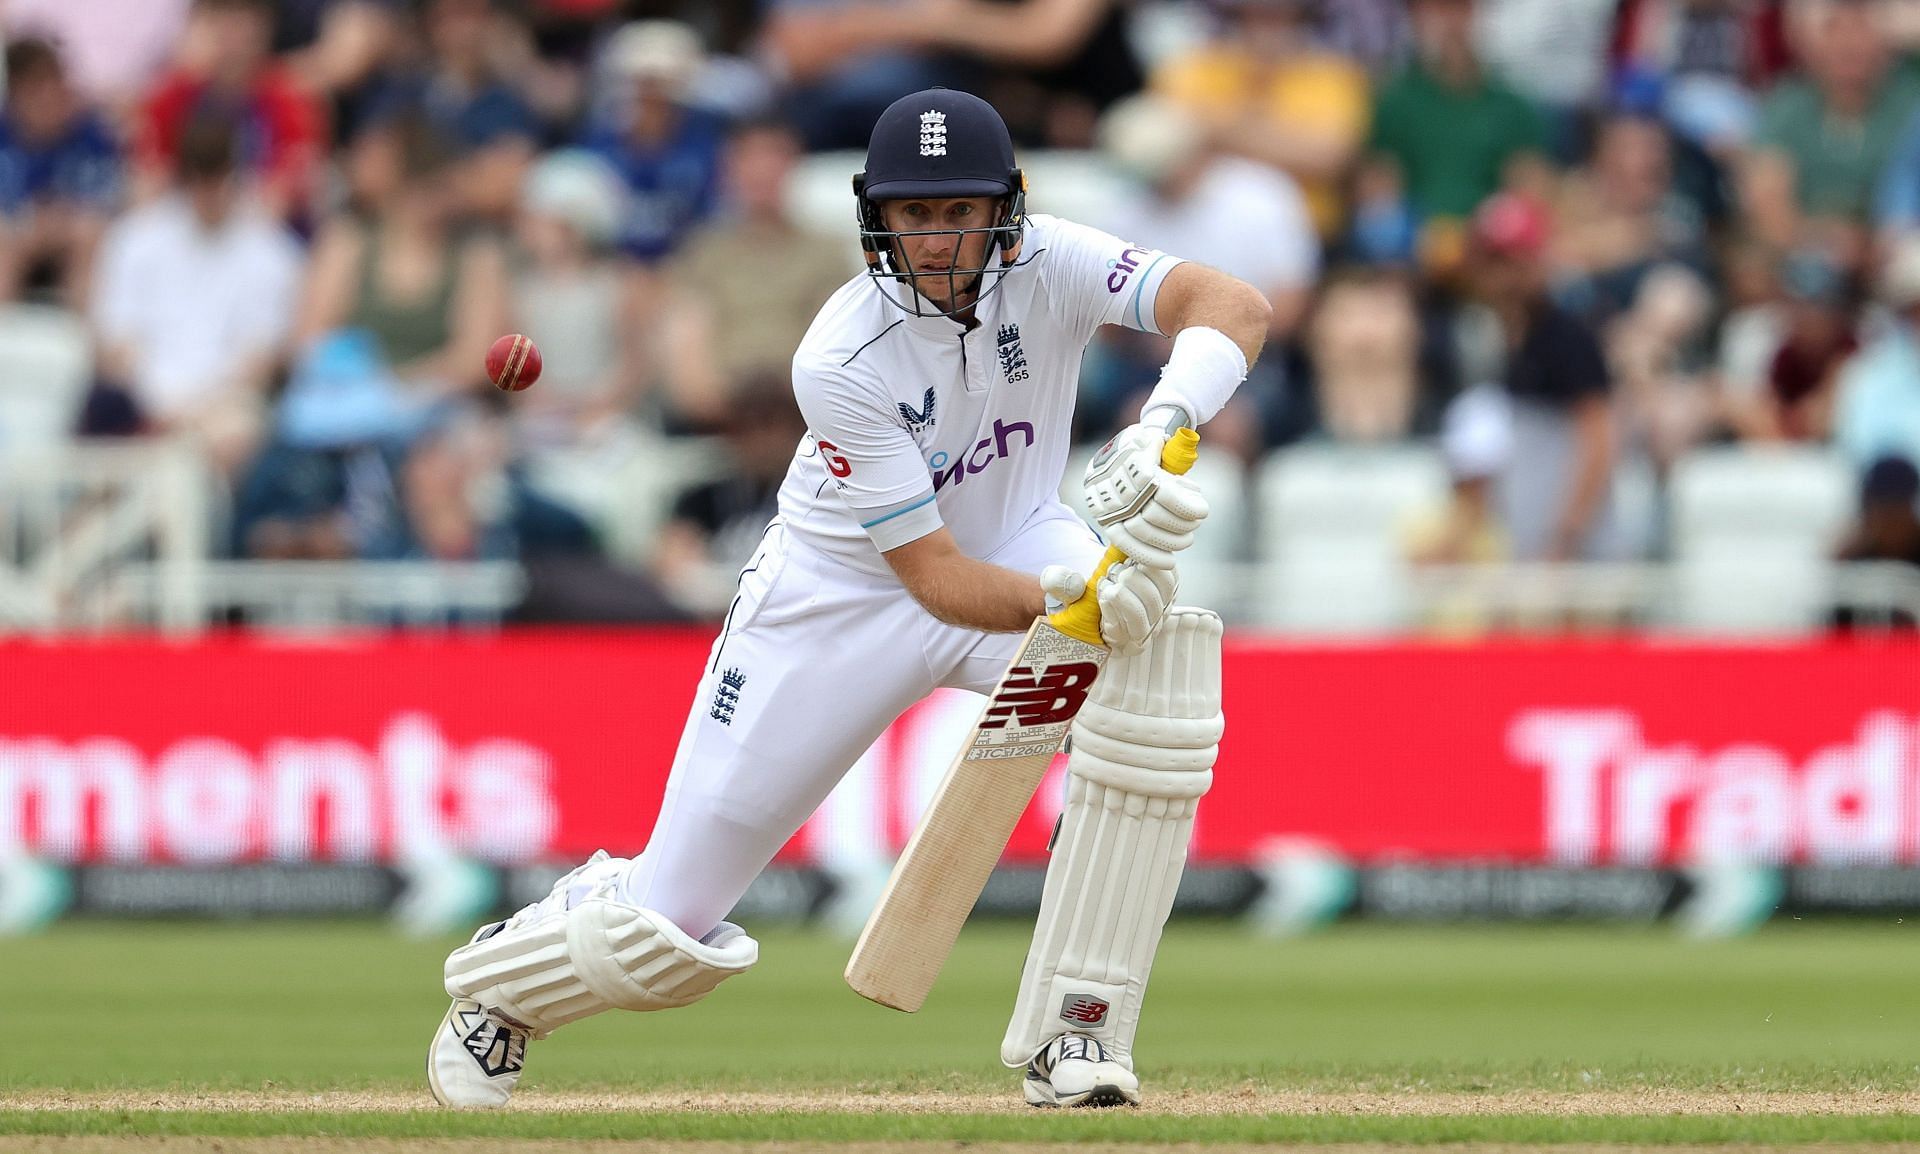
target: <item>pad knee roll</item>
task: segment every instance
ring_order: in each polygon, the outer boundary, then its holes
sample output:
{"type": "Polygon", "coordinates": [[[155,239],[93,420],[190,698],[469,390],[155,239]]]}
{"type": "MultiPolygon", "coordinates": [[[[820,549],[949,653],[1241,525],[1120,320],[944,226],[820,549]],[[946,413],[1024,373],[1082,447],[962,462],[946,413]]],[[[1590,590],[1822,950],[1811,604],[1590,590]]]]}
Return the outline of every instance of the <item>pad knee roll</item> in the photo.
{"type": "Polygon", "coordinates": [[[1022,1066],[1051,1039],[1069,1031],[1091,1034],[1106,1043],[1115,1060],[1131,1068],[1131,1049],[1149,970],[1184,867],[1197,801],[1209,788],[1224,724],[1220,706],[1220,620],[1210,611],[1176,606],[1142,653],[1110,659],[1073,726],[1068,762],[1067,800],[1054,844],[1033,943],[1001,1055],[1007,1065],[1022,1066]]]}
{"type": "Polygon", "coordinates": [[[455,951],[445,963],[445,988],[452,997],[473,999],[542,1036],[569,1022],[610,1009],[645,1011],[675,1008],[700,1000],[726,979],[751,967],[757,960],[757,942],[736,925],[724,922],[703,941],[691,938],[660,913],[594,895],[566,911],[522,927],[508,929],[455,951]]]}

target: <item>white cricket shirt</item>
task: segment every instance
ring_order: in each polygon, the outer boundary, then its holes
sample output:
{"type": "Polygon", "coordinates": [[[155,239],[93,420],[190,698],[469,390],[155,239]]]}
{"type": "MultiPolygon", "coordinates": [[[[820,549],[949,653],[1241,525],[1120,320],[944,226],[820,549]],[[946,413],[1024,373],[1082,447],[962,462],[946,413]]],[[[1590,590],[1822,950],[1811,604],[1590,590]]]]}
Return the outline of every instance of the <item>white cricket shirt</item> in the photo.
{"type": "Polygon", "coordinates": [[[1111,323],[1157,334],[1153,317],[1159,287],[1178,259],[1057,217],[1028,215],[1018,262],[1003,274],[988,270],[984,283],[1001,282],[976,306],[976,327],[938,316],[914,317],[885,298],[888,292],[910,301],[906,287],[857,275],[824,304],[792,360],[795,395],[809,426],[778,494],[779,513],[793,538],[866,573],[891,574],[881,553],[947,526],[964,554],[983,558],[1005,543],[1037,510],[1054,501],[1066,465],[1082,355],[1096,328],[1111,323]]]}

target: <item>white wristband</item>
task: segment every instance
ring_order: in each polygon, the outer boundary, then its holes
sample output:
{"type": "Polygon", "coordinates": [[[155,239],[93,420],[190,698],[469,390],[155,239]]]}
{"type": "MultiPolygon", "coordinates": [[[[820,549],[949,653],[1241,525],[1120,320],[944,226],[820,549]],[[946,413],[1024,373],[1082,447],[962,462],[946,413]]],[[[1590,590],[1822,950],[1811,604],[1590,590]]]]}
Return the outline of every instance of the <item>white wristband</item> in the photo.
{"type": "Polygon", "coordinates": [[[1162,370],[1159,381],[1143,406],[1142,413],[1157,407],[1170,405],[1179,407],[1191,416],[1197,427],[1218,414],[1247,375],[1248,367],[1246,356],[1235,342],[1224,333],[1211,327],[1194,326],[1182,329],[1176,336],[1170,356],[1162,370]]]}

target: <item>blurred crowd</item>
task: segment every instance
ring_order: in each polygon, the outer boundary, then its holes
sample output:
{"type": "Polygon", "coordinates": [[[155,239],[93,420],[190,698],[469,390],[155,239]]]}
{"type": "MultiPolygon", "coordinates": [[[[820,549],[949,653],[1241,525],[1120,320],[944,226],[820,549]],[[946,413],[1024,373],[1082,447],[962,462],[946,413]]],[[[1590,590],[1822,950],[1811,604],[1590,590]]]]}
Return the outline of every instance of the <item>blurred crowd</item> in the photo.
{"type": "MultiPolygon", "coordinates": [[[[1857,470],[1863,513],[1845,557],[1920,561],[1920,2],[1906,0],[443,0],[10,0],[0,130],[0,300],[59,304],[87,319],[97,373],[75,431],[86,436],[190,435],[200,440],[231,492],[230,553],[255,558],[519,558],[536,574],[530,617],[652,619],[713,615],[761,526],[801,426],[785,367],[817,306],[858,268],[851,230],[822,235],[792,216],[794,174],[810,152],[859,148],[881,107],[933,83],[968,88],[995,102],[1025,149],[1086,150],[1127,190],[1085,221],[1236,274],[1267,291],[1275,308],[1267,356],[1208,439],[1248,464],[1299,441],[1437,445],[1454,480],[1452,501],[1409,533],[1408,554],[1425,562],[1657,558],[1664,547],[1659,502],[1629,510],[1614,498],[1623,469],[1659,479],[1696,446],[1743,441],[1828,444],[1857,470]],[[624,462],[676,441],[720,455],[704,480],[665,495],[666,521],[637,548],[609,541],[624,462]],[[510,401],[484,380],[484,349],[505,331],[529,332],[546,352],[545,377],[510,401]]],[[[1109,329],[1087,357],[1076,436],[1093,442],[1126,421],[1165,358],[1164,341],[1109,329]]]]}

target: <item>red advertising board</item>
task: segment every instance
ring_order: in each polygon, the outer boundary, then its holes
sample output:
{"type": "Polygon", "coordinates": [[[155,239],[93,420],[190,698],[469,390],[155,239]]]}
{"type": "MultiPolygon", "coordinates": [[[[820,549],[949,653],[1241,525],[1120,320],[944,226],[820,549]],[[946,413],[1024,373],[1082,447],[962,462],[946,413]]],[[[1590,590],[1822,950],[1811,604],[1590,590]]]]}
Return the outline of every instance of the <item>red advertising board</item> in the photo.
{"type": "MultiPolygon", "coordinates": [[[[1317,842],[1362,862],[1396,860],[1659,864],[1725,857],[1810,862],[1920,862],[1920,648],[1905,645],[1677,646],[1652,643],[1304,647],[1230,638],[1225,668],[1227,731],[1214,789],[1200,809],[1194,856],[1205,861],[1246,862],[1288,838],[1317,842]]],[[[68,861],[397,860],[452,851],[506,863],[638,850],[650,829],[708,638],[684,633],[530,633],[487,638],[410,637],[292,643],[254,639],[13,642],[0,647],[0,856],[21,850],[68,861]]],[[[785,853],[794,860],[876,859],[899,847],[978,707],[978,698],[951,693],[912,710],[867,754],[785,853]]],[[[1009,851],[1029,861],[1042,855],[1059,788],[1047,783],[1009,851]]]]}

